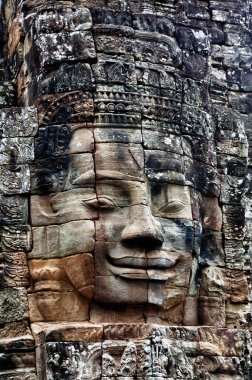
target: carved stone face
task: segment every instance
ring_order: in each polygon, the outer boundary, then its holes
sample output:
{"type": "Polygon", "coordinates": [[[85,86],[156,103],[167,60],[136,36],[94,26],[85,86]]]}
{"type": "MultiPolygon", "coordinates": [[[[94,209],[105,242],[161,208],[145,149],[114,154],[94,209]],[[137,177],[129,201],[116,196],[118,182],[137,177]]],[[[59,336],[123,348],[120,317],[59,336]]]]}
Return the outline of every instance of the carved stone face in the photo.
{"type": "MultiPolygon", "coordinates": [[[[175,290],[184,300],[189,284],[194,235],[189,190],[188,186],[178,185],[149,180],[148,173],[152,162],[159,159],[159,152],[146,162],[144,156],[144,151],[140,145],[134,144],[98,144],[95,154],[97,180],[96,181],[96,198],[88,202],[90,207],[97,207],[99,211],[99,218],[95,223],[96,228],[95,261],[95,300],[102,303],[150,304],[163,305],[175,290]]],[[[155,173],[156,177],[162,176],[162,171],[155,173]]]]}
{"type": "MultiPolygon", "coordinates": [[[[184,306],[189,293],[192,271],[193,251],[198,239],[192,217],[190,187],[185,184],[185,175],[181,168],[183,157],[172,153],[167,153],[169,160],[164,160],[163,151],[143,149],[142,144],[130,143],[95,143],[94,158],[94,170],[89,170],[87,160],[81,159],[77,155],[71,157],[65,182],[68,190],[46,195],[35,195],[31,197],[31,213],[33,226],[34,247],[31,253],[30,268],[37,300],[37,305],[45,320],[69,319],[80,320],[87,315],[88,306],[76,317],[75,306],[82,303],[79,295],[82,295],[84,305],[93,298],[92,308],[94,320],[98,305],[105,307],[131,306],[141,308],[144,314],[155,321],[156,309],[162,309],[163,319],[175,323],[177,317],[182,323],[184,306]],[[173,181],[168,178],[177,178],[177,184],[173,181]]],[[[85,130],[80,128],[78,131],[80,138],[85,130]]],[[[153,132],[148,132],[149,139],[153,132]]],[[[87,152],[83,156],[88,157],[87,152]]]]}
{"type": "MultiPolygon", "coordinates": [[[[200,32],[178,27],[175,34],[171,23],[154,25],[158,33],[150,31],[150,21],[146,15],[134,15],[130,25],[119,25],[120,14],[77,6],[63,11],[53,7],[50,12],[38,14],[34,34],[29,35],[24,46],[27,74],[27,92],[21,95],[37,107],[39,116],[39,131],[35,140],[35,160],[31,167],[31,219],[33,238],[33,249],[28,255],[31,274],[30,305],[32,320],[75,320],[110,321],[133,320],[179,324],[197,324],[197,300],[203,309],[210,310],[202,323],[211,324],[212,309],[225,308],[218,284],[224,284],[223,274],[211,282],[207,270],[202,269],[206,285],[202,282],[200,292],[197,281],[199,265],[222,268],[227,263],[231,268],[235,259],[233,253],[224,260],[223,237],[225,231],[226,247],[229,240],[242,240],[242,227],[237,229],[233,238],[227,220],[233,206],[231,177],[242,176],[243,162],[237,170],[233,168],[233,156],[227,157],[225,141],[236,151],[228,137],[230,130],[237,140],[243,137],[238,115],[221,105],[210,103],[208,80],[210,73],[208,65],[209,39],[203,28],[200,32]],[[58,312],[54,309],[50,300],[58,298],[58,312]],[[35,62],[28,58],[36,53],[40,58],[35,62]],[[192,36],[188,46],[182,42],[192,36]],[[60,273],[60,279],[55,278],[55,274],[60,273]],[[195,65],[201,69],[192,70],[195,65]]],[[[245,136],[241,154],[245,157],[246,141],[245,136]]],[[[241,227],[244,220],[241,214],[241,227]]]]}

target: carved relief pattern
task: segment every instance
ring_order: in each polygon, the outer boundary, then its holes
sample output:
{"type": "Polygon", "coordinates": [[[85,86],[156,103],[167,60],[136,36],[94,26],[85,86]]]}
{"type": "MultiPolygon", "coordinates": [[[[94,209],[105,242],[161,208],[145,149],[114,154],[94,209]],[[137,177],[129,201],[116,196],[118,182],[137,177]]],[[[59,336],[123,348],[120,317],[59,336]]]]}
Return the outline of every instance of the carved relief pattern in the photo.
{"type": "Polygon", "coordinates": [[[0,379],[76,380],[238,379],[251,379],[251,219],[251,53],[250,0],[242,1],[111,0],[53,1],[38,0],[10,1],[2,0],[0,20],[0,208],[0,379]]]}

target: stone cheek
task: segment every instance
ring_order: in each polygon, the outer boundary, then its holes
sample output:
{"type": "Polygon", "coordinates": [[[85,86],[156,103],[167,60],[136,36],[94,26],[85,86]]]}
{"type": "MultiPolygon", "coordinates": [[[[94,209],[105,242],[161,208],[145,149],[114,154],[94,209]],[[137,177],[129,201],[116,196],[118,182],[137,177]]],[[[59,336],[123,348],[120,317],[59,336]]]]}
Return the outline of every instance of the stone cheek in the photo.
{"type": "Polygon", "coordinates": [[[160,1],[58,1],[30,0],[19,2],[3,0],[0,20],[0,212],[0,378],[4,380],[113,379],[123,380],[192,379],[251,379],[251,281],[250,244],[252,227],[250,171],[251,109],[251,39],[249,27],[249,3],[242,1],[160,1]]]}

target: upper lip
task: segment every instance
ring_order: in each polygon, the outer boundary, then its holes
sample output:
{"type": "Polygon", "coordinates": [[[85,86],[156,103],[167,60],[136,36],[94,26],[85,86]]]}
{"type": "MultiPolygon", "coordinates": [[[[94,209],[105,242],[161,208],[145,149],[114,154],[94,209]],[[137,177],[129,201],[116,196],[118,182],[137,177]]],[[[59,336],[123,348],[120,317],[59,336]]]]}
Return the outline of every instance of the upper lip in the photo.
{"type": "Polygon", "coordinates": [[[109,260],[112,265],[120,267],[135,268],[147,269],[154,268],[164,269],[169,268],[175,265],[176,262],[167,258],[160,257],[150,259],[146,258],[138,257],[134,257],[130,258],[130,257],[121,258],[117,259],[109,257],[109,260]]]}
{"type": "Polygon", "coordinates": [[[117,257],[113,257],[111,253],[108,256],[108,261],[114,266],[124,268],[149,269],[167,269],[172,267],[176,264],[179,259],[180,255],[177,251],[166,250],[162,249],[163,250],[155,250],[144,253],[146,254],[127,256],[117,257]]]}

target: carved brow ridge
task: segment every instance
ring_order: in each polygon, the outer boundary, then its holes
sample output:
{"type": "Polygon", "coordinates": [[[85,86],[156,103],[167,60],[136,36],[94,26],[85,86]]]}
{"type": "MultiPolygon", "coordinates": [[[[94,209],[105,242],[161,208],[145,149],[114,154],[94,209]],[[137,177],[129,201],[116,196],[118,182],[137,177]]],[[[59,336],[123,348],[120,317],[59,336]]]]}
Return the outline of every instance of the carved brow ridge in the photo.
{"type": "Polygon", "coordinates": [[[123,172],[120,172],[112,170],[97,170],[95,174],[94,171],[90,170],[83,174],[82,174],[72,182],[74,183],[72,184],[81,185],[89,184],[94,181],[95,177],[98,179],[105,179],[129,181],[135,181],[144,182],[144,176],[133,176],[123,172]]]}

